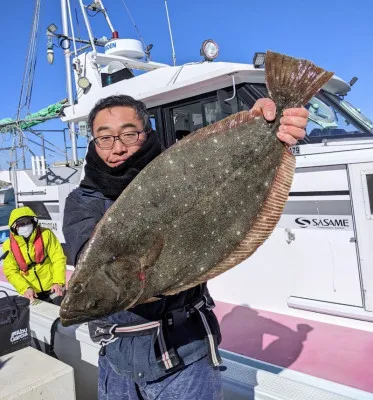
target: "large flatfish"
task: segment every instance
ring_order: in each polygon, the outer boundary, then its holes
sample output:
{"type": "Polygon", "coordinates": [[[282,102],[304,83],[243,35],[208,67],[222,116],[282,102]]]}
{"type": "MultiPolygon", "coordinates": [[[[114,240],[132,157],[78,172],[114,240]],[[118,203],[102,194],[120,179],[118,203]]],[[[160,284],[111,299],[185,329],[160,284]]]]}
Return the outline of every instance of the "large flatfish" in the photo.
{"type": "Polygon", "coordinates": [[[243,111],[193,133],[166,150],[154,160],[131,182],[97,225],[77,264],[69,283],[69,289],[60,309],[61,322],[65,325],[87,321],[152,300],[156,295],[171,295],[206,281],[237,265],[252,254],[269,236],[279,220],[289,193],[295,167],[295,159],[287,147],[276,138],[281,112],[286,108],[303,106],[334,75],[307,61],[272,52],[266,52],[266,82],[269,94],[277,105],[278,115],[275,123],[268,123],[255,112],[243,111]]]}

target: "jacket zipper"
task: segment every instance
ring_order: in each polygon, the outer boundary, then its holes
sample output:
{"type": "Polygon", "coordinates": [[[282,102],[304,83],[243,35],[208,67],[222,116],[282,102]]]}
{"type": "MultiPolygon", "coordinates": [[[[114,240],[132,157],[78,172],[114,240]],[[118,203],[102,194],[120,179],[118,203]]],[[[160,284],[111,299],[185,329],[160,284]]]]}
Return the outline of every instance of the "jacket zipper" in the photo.
{"type": "Polygon", "coordinates": [[[34,266],[34,272],[36,277],[38,281],[40,286],[41,292],[44,292],[44,290],[42,286],[41,282],[37,273],[36,274],[36,270],[34,266]]]}

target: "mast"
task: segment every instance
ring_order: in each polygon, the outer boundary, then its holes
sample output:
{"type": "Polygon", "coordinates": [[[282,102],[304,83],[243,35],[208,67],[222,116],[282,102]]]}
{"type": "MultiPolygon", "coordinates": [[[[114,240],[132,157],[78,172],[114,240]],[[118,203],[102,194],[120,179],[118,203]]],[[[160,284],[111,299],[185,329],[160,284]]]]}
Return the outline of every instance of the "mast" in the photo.
{"type": "Polygon", "coordinates": [[[173,63],[174,67],[176,64],[176,55],[174,47],[173,38],[172,33],[170,20],[168,11],[167,0],[165,0],[165,6],[167,18],[169,30],[170,37],[172,49],[172,53],[173,63]]]}
{"type": "MultiPolygon", "coordinates": [[[[74,106],[74,98],[73,93],[72,78],[70,58],[70,53],[69,49],[64,49],[65,59],[66,82],[67,90],[68,100],[71,106],[74,106]]],[[[77,144],[75,130],[75,123],[70,121],[69,126],[69,130],[70,134],[71,144],[72,157],[74,165],[78,165],[77,144]]],[[[66,0],[61,0],[61,9],[63,36],[69,37],[68,21],[67,16],[67,5],[66,0]]]]}

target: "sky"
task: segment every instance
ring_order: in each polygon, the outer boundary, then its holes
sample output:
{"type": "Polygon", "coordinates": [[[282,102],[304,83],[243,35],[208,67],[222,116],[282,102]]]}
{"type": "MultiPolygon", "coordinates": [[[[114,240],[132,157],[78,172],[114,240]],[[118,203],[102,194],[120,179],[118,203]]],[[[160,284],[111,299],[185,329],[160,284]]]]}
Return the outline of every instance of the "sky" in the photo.
{"type": "MultiPolygon", "coordinates": [[[[308,59],[348,81],[355,76],[359,78],[347,99],[369,117],[373,119],[373,22],[373,0],[324,0],[316,2],[293,0],[232,0],[228,1],[206,0],[167,0],[176,54],[177,64],[200,60],[199,51],[203,40],[210,38],[218,43],[220,51],[217,61],[251,63],[254,52],[271,50],[302,58],[308,59]]],[[[2,57],[0,68],[1,79],[0,118],[14,118],[17,112],[32,23],[34,1],[27,0],[17,1],[2,0],[2,12],[0,16],[0,30],[2,57]]],[[[37,62],[32,94],[30,112],[35,112],[66,97],[64,56],[61,49],[55,47],[55,63],[51,66],[46,61],[46,27],[53,22],[62,30],[60,11],[60,0],[41,0],[37,62]]],[[[153,61],[172,64],[172,56],[164,0],[124,0],[146,44],[153,43],[152,57],[153,61]]],[[[123,0],[103,0],[114,27],[122,38],[139,38],[123,4],[123,0]]],[[[70,0],[75,24],[75,32],[88,39],[78,0],[70,0]],[[78,13],[78,25],[76,24],[75,9],[78,13]]],[[[95,37],[110,36],[110,31],[102,15],[98,14],[90,20],[95,37]]],[[[62,129],[67,126],[57,119],[37,127],[41,129],[62,129]]],[[[46,131],[45,138],[59,146],[63,145],[62,135],[46,131]]],[[[0,169],[8,169],[9,152],[1,151],[0,156],[0,169]]],[[[10,146],[10,134],[0,135],[0,147],[10,146]]],[[[30,147],[36,155],[41,153],[38,147],[29,142],[30,147]]],[[[47,157],[63,159],[47,151],[47,157]]],[[[22,109],[21,116],[25,116],[28,110],[22,109]]],[[[31,155],[26,155],[27,161],[31,155]]]]}

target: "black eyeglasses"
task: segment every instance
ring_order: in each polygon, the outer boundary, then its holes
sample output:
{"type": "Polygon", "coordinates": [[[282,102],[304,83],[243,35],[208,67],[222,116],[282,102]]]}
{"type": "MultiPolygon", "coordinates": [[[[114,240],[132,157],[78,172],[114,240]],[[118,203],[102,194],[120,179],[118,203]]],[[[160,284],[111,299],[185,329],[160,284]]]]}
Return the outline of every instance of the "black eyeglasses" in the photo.
{"type": "Polygon", "coordinates": [[[114,147],[115,143],[116,140],[120,140],[120,142],[126,146],[130,146],[135,144],[138,140],[139,139],[139,135],[145,131],[130,131],[132,132],[128,132],[120,133],[122,134],[116,136],[110,135],[106,135],[98,137],[93,138],[95,144],[102,149],[111,149],[114,147]]]}

